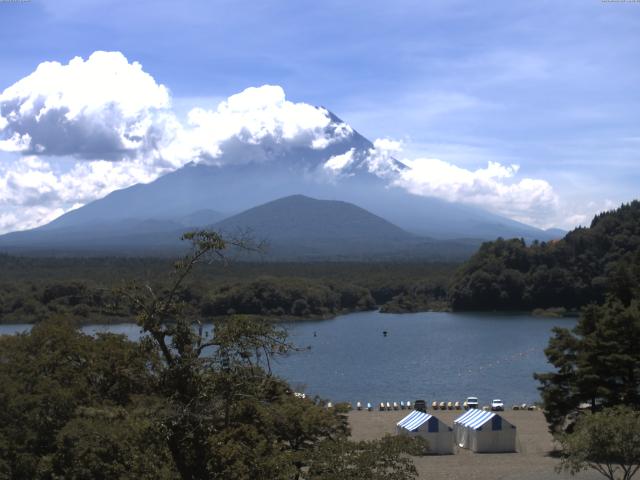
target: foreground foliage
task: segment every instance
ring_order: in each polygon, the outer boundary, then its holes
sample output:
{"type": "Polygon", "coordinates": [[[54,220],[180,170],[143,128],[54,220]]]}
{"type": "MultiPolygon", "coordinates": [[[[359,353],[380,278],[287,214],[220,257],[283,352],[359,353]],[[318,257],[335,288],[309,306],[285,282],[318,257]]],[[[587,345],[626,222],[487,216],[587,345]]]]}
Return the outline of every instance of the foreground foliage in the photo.
{"type": "Polygon", "coordinates": [[[618,407],[590,415],[584,415],[577,421],[574,431],[569,434],[564,434],[558,437],[562,448],[562,460],[559,469],[568,471],[572,474],[589,469],[595,470],[610,480],[629,480],[634,477],[640,468],[640,412],[627,408],[618,407]]]}
{"type": "Polygon", "coordinates": [[[36,325],[30,333],[0,338],[0,469],[0,479],[130,479],[293,479],[374,478],[415,479],[417,471],[406,455],[424,453],[426,445],[407,440],[387,439],[376,442],[351,443],[344,407],[325,409],[320,403],[294,396],[287,383],[271,374],[270,363],[274,357],[291,353],[294,348],[287,340],[286,333],[272,324],[240,316],[216,323],[211,336],[185,313],[191,309],[181,287],[196,265],[222,255],[229,243],[211,231],[184,235],[193,244],[193,251],[178,263],[168,287],[156,292],[152,285],[130,285],[120,293],[126,297],[145,336],[138,344],[114,334],[83,335],[64,319],[48,320],[36,325]]]}

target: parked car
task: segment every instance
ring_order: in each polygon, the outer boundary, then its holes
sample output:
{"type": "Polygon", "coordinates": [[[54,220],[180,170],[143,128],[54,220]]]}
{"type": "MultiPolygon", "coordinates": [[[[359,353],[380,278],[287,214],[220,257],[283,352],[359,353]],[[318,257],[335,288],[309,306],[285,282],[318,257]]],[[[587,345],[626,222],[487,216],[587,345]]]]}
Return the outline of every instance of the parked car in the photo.
{"type": "Polygon", "coordinates": [[[504,404],[501,399],[494,399],[491,404],[491,410],[494,411],[504,411],[504,404]]]}
{"type": "Polygon", "coordinates": [[[426,412],[427,408],[425,400],[421,399],[417,399],[419,400],[415,400],[414,405],[414,409],[419,411],[426,412]]]}
{"type": "Polygon", "coordinates": [[[467,409],[477,409],[479,405],[478,399],[479,398],[470,396],[471,397],[467,397],[466,401],[467,409]]]}

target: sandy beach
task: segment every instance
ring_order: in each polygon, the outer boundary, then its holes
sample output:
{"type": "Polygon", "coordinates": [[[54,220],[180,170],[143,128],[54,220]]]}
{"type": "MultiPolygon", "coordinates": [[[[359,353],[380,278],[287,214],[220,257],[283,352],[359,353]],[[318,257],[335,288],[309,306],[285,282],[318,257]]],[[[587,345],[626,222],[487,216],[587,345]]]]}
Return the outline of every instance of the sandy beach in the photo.
{"type": "MultiPolygon", "coordinates": [[[[486,454],[476,454],[464,449],[456,448],[456,453],[451,455],[418,457],[414,459],[421,479],[509,480],[516,479],[531,480],[568,479],[587,480],[603,478],[595,472],[583,472],[573,477],[567,473],[557,474],[554,469],[559,461],[550,455],[554,445],[542,412],[538,411],[508,411],[502,412],[504,418],[517,427],[517,453],[486,454]]],[[[410,412],[404,411],[375,412],[354,411],[349,414],[353,440],[369,440],[380,438],[386,434],[395,434],[395,423],[410,412]]],[[[454,420],[464,411],[429,411],[451,427],[454,420]]]]}

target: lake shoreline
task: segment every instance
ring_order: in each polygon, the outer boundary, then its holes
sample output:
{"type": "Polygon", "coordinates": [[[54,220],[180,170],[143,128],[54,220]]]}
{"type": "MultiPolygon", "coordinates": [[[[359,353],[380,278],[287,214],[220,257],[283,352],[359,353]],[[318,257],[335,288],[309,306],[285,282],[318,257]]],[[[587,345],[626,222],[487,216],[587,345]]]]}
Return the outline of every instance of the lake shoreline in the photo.
{"type": "MultiPolygon", "coordinates": [[[[289,315],[274,316],[270,315],[246,314],[242,313],[208,317],[200,320],[204,325],[210,325],[218,321],[223,321],[235,315],[259,318],[274,323],[284,323],[288,324],[332,320],[338,317],[365,312],[375,312],[384,315],[409,315],[425,313],[448,313],[462,315],[475,314],[505,316],[528,316],[544,318],[575,318],[579,317],[579,312],[570,311],[562,314],[550,313],[542,309],[520,311],[500,310],[486,311],[482,310],[472,311],[452,310],[448,308],[438,308],[413,311],[409,310],[403,311],[388,310],[383,307],[386,305],[378,305],[371,309],[358,309],[350,310],[346,309],[332,314],[299,316],[289,315]]],[[[93,318],[71,316],[70,321],[79,328],[95,325],[115,325],[136,324],[135,317],[107,316],[103,315],[93,318]]],[[[0,326],[37,325],[41,321],[13,322],[0,322],[0,326]]]]}

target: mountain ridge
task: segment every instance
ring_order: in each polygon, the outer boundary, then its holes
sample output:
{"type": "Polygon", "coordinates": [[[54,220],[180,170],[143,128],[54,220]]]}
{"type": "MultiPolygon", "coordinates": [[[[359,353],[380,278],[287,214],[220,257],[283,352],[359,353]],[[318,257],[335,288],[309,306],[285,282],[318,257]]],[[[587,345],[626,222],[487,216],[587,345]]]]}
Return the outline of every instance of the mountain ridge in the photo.
{"type": "MultiPolygon", "coordinates": [[[[300,194],[280,198],[249,209],[214,223],[192,226],[197,229],[214,229],[229,237],[249,235],[254,241],[267,241],[268,249],[260,258],[264,260],[311,261],[336,260],[405,260],[409,259],[460,260],[469,257],[481,242],[477,241],[441,241],[423,237],[407,232],[383,218],[348,202],[331,200],[319,200],[300,194]]],[[[138,256],[174,256],[183,252],[186,246],[178,240],[186,229],[175,222],[167,221],[148,221],[139,223],[133,222],[137,227],[134,233],[119,230],[109,223],[85,231],[72,227],[45,230],[34,236],[29,232],[18,232],[0,237],[0,251],[18,253],[97,256],[119,254],[138,256]]],[[[249,255],[246,259],[256,259],[256,255],[249,255]]]]}
{"type": "MultiPolygon", "coordinates": [[[[492,240],[498,237],[546,240],[558,237],[558,231],[546,231],[497,215],[476,207],[435,198],[415,195],[394,184],[369,160],[374,144],[349,126],[349,134],[331,140],[323,149],[271,139],[259,144],[247,143],[234,136],[222,145],[222,153],[214,159],[190,163],[149,183],[134,185],[111,193],[103,198],[71,211],[36,229],[0,236],[0,246],[21,243],[23,250],[28,251],[30,245],[49,246],[52,251],[73,250],[81,237],[87,242],[105,242],[107,237],[114,238],[113,253],[118,254],[118,248],[127,251],[126,238],[131,238],[131,246],[137,248],[155,233],[170,232],[173,225],[199,227],[204,223],[208,225],[269,202],[302,192],[309,197],[322,200],[338,200],[355,205],[413,235],[438,241],[457,239],[464,241],[492,240]],[[334,168],[330,161],[340,155],[348,160],[334,168]],[[203,215],[203,208],[211,212],[203,215]]],[[[397,171],[407,167],[395,158],[387,158],[386,168],[397,171]]],[[[152,239],[152,244],[172,245],[171,240],[152,239]]],[[[333,125],[345,123],[329,111],[333,125]]]]}

